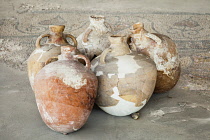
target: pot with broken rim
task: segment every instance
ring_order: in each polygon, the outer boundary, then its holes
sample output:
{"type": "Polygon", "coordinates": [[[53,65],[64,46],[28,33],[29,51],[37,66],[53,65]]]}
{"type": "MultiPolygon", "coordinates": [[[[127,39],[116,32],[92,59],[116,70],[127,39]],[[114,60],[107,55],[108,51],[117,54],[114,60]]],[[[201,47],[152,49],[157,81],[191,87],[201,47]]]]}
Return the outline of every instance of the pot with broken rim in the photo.
{"type": "Polygon", "coordinates": [[[100,15],[93,15],[89,17],[90,23],[90,24],[84,32],[77,37],[78,46],[78,50],[84,55],[85,55],[91,60],[95,57],[101,54],[104,50],[110,46],[110,43],[107,37],[111,35],[112,29],[110,25],[105,21],[105,17],[100,15]]]}

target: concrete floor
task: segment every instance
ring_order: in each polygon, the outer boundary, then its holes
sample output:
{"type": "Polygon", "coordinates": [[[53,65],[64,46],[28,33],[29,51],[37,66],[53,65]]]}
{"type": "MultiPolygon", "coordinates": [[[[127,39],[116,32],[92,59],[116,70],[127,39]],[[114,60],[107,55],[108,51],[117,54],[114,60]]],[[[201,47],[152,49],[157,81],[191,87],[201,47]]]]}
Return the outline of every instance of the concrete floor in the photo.
{"type": "MultiPolygon", "coordinates": [[[[124,117],[115,117],[105,113],[97,107],[94,108],[86,124],[79,131],[66,135],[55,132],[48,128],[41,119],[36,104],[34,94],[30,87],[26,71],[21,71],[7,67],[4,63],[0,63],[0,127],[0,140],[56,140],[75,140],[73,139],[82,140],[154,140],[210,140],[210,94],[202,94],[202,91],[191,91],[187,89],[180,88],[183,82],[179,82],[177,86],[172,90],[163,94],[154,94],[146,106],[141,111],[141,115],[139,120],[133,120],[130,116],[124,117]]],[[[161,12],[165,13],[169,12],[178,13],[202,13],[200,14],[210,13],[210,0],[178,0],[174,1],[170,0],[158,0],[160,1],[150,0],[145,1],[143,0],[105,0],[107,1],[100,0],[96,1],[92,0],[88,1],[84,0],[58,0],[60,1],[39,0],[35,1],[31,0],[1,0],[0,11],[1,18],[4,19],[21,16],[20,13],[37,11],[60,10],[100,11],[109,12],[139,12],[144,13],[161,12]]]]}
{"type": "Polygon", "coordinates": [[[0,87],[0,140],[47,140],[45,139],[53,140],[68,140],[70,139],[75,140],[127,140],[150,140],[154,139],[159,140],[210,140],[210,98],[207,96],[199,95],[195,93],[192,93],[186,90],[182,90],[175,88],[169,92],[164,94],[154,94],[146,106],[141,111],[141,115],[139,120],[133,120],[130,116],[124,117],[115,117],[107,114],[95,106],[86,124],[79,131],[65,135],[53,131],[46,126],[40,116],[36,104],[34,94],[30,87],[26,72],[21,72],[7,67],[1,63],[0,74],[1,72],[0,87]]]}

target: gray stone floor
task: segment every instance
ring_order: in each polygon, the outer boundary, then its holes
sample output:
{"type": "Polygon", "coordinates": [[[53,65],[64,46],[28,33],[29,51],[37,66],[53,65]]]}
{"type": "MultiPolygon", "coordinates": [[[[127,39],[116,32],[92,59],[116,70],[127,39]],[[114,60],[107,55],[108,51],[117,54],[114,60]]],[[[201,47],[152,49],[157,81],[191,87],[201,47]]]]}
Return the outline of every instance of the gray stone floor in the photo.
{"type": "MultiPolygon", "coordinates": [[[[0,140],[58,140],[129,140],[210,140],[210,94],[202,91],[181,88],[184,83],[182,79],[173,90],[163,94],[154,94],[146,106],[141,111],[140,119],[134,121],[130,116],[124,117],[115,117],[105,113],[97,107],[94,108],[86,124],[79,131],[66,135],[55,132],[48,128],[41,119],[36,104],[34,94],[30,87],[26,71],[20,71],[13,68],[7,67],[4,63],[0,63],[0,140]]],[[[1,19],[9,19],[8,21],[12,20],[11,18],[21,17],[24,13],[38,11],[46,12],[55,10],[63,11],[67,10],[90,11],[115,12],[128,12],[143,13],[152,12],[156,13],[160,12],[165,13],[194,13],[201,14],[210,13],[210,0],[175,0],[158,0],[160,1],[152,0],[105,0],[90,1],[82,0],[61,0],[57,1],[41,0],[1,0],[0,11],[1,19]]],[[[210,21],[209,17],[205,18],[210,21]]],[[[12,35],[13,30],[10,30],[12,35]]]]}

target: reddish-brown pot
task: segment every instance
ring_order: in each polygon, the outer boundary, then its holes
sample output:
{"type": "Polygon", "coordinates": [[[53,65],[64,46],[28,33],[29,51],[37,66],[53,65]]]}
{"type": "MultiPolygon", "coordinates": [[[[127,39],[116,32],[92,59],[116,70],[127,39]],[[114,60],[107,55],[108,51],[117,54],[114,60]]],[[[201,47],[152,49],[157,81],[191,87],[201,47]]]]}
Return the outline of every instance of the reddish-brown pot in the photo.
{"type": "Polygon", "coordinates": [[[75,131],[79,129],[84,125],[88,118],[91,112],[95,99],[97,90],[98,82],[96,77],[90,69],[90,62],[88,58],[82,55],[75,55],[75,47],[63,46],[61,49],[61,55],[59,55],[58,60],[47,65],[36,75],[34,83],[34,88],[37,105],[42,118],[46,125],[53,130],[66,134],[75,131]],[[84,59],[86,63],[86,66],[77,61],[77,59],[84,59]]]}

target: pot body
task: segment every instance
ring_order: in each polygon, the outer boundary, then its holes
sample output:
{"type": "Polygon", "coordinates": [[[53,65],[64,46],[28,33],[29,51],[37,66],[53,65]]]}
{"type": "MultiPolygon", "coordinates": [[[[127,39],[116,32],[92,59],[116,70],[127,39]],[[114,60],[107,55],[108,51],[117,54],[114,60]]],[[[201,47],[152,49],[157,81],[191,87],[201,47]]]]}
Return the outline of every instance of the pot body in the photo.
{"type": "Polygon", "coordinates": [[[46,34],[40,35],[37,39],[36,44],[36,48],[29,57],[27,61],[28,74],[29,80],[32,88],[33,90],[34,80],[34,79],[36,75],[45,65],[45,64],[50,58],[55,57],[55,58],[62,53],[61,52],[61,46],[64,45],[69,45],[69,44],[66,39],[67,37],[71,38],[74,42],[74,46],[76,47],[77,43],[75,38],[72,35],[68,34],[63,34],[63,29],[64,31],[65,26],[61,25],[53,25],[55,26],[50,26],[50,34],[46,34]],[[41,45],[40,44],[41,39],[45,37],[47,37],[47,41],[45,44],[41,45]]]}
{"type": "Polygon", "coordinates": [[[34,79],[36,75],[45,65],[46,61],[53,57],[56,57],[61,54],[61,48],[62,47],[51,44],[47,44],[43,46],[41,47],[43,48],[38,48],[34,50],[28,59],[27,63],[28,69],[28,75],[31,86],[33,88],[34,83],[34,79]]]}
{"type": "Polygon", "coordinates": [[[154,92],[159,93],[166,92],[173,88],[175,86],[179,79],[181,70],[178,52],[175,44],[170,38],[164,35],[152,33],[149,33],[145,30],[144,29],[142,24],[138,23],[133,25],[133,33],[131,36],[132,48],[139,53],[140,53],[144,54],[148,56],[155,62],[157,69],[158,73],[157,76],[157,80],[154,92]]]}
{"type": "Polygon", "coordinates": [[[39,72],[35,78],[34,88],[37,106],[41,116],[46,125],[53,130],[66,134],[75,131],[79,129],[84,125],[88,118],[90,114],[95,101],[97,86],[98,82],[96,77],[93,72],[86,68],[82,64],[77,61],[67,60],[58,60],[47,65],[39,72]]]}
{"type": "Polygon", "coordinates": [[[124,116],[129,115],[138,111],[147,103],[153,93],[156,81],[157,73],[156,67],[153,61],[148,57],[142,54],[132,53],[128,52],[124,49],[125,54],[117,51],[118,53],[117,55],[115,51],[120,49],[118,47],[127,48],[124,42],[123,44],[111,44],[110,48],[114,47],[110,53],[105,59],[104,65],[101,61],[101,58],[103,58],[103,54],[106,50],[102,54],[102,55],[94,59],[91,63],[91,69],[95,72],[99,82],[98,94],[96,100],[96,104],[103,110],[109,114],[116,116],[124,116]]]}
{"type": "Polygon", "coordinates": [[[84,55],[85,55],[91,60],[95,57],[101,54],[104,50],[110,46],[110,44],[108,38],[111,34],[111,26],[107,23],[105,21],[105,17],[103,16],[91,16],[89,18],[90,20],[90,24],[88,28],[81,34],[77,37],[78,46],[78,50],[84,55]]]}

